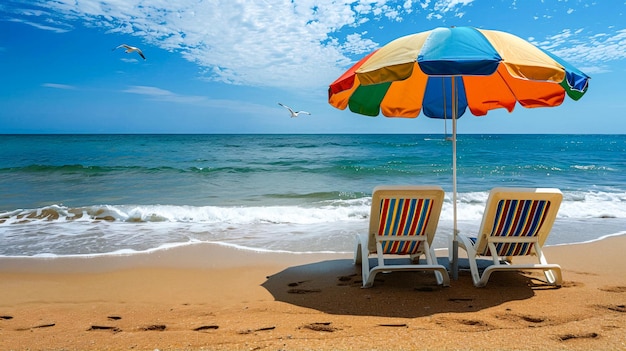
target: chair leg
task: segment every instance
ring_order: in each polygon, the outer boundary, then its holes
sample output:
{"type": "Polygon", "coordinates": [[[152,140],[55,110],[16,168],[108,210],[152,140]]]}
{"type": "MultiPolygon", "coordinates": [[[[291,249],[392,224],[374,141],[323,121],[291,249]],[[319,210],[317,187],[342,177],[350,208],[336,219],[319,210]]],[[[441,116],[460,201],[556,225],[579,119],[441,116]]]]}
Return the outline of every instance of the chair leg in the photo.
{"type": "Polygon", "coordinates": [[[551,270],[545,270],[544,272],[544,276],[545,276],[547,281],[551,284],[555,285],[556,284],[556,280],[554,272],[551,270]]]}
{"type": "Polygon", "coordinates": [[[453,242],[454,239],[451,235],[449,242],[448,253],[448,257],[450,266],[451,268],[454,263],[453,246],[454,243],[453,242]]]}
{"type": "MultiPolygon", "coordinates": [[[[552,270],[544,270],[544,274],[547,280],[550,284],[557,285],[561,285],[562,281],[561,273],[559,269],[552,270]]],[[[535,244],[533,246],[540,264],[543,265],[548,265],[547,260],[544,255],[539,245],[535,244]]]]}
{"type": "MultiPolygon", "coordinates": [[[[424,241],[423,243],[424,247],[424,254],[426,258],[427,264],[432,266],[438,264],[434,250],[428,243],[429,242],[424,241]]],[[[442,285],[444,283],[444,279],[442,273],[438,271],[434,271],[434,272],[438,285],[442,285]]]]}
{"type": "Polygon", "coordinates": [[[481,278],[476,259],[476,252],[473,243],[469,239],[462,235],[458,235],[457,238],[458,238],[459,248],[463,249],[467,252],[468,260],[470,266],[470,270],[473,282],[476,287],[480,284],[481,278]]]}
{"type": "Polygon", "coordinates": [[[369,261],[369,250],[367,246],[367,237],[365,236],[357,235],[356,238],[354,261],[355,264],[360,264],[362,272],[362,288],[371,287],[373,284],[373,280],[374,276],[371,276],[369,261]]]}
{"type": "Polygon", "coordinates": [[[361,249],[362,245],[360,240],[357,235],[357,237],[355,239],[355,243],[354,260],[354,264],[356,264],[358,265],[362,263],[362,259],[363,259],[362,255],[362,251],[361,249]]]}

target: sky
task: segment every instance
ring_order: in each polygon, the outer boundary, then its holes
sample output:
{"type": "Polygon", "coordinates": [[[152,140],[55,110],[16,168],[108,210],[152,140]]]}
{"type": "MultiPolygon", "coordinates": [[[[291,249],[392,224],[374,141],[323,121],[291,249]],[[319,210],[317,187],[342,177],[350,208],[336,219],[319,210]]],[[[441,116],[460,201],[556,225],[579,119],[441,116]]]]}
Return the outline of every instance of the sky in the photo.
{"type": "Polygon", "coordinates": [[[420,116],[416,119],[367,117],[336,109],[328,104],[328,86],[360,58],[398,37],[439,27],[466,26],[510,32],[561,57],[591,77],[588,93],[577,102],[567,98],[560,107],[527,109],[517,105],[512,113],[502,110],[490,111],[487,116],[475,117],[468,112],[458,122],[458,133],[519,133],[626,134],[626,99],[621,95],[626,72],[626,0],[358,0],[249,0],[53,0],[3,0],[0,5],[0,134],[95,133],[301,133],[442,133],[450,128],[444,121],[420,116]],[[278,102],[312,114],[292,118],[278,102]],[[139,47],[147,59],[115,47],[122,44],[139,47]]]}

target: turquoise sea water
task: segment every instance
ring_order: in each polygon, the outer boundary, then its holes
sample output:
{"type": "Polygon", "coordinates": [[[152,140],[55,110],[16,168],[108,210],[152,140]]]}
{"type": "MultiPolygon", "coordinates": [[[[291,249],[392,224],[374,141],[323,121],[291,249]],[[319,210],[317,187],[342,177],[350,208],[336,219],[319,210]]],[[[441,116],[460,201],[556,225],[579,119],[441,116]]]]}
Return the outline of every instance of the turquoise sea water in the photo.
{"type": "MultiPolygon", "coordinates": [[[[254,249],[302,252],[352,252],[354,234],[366,230],[372,189],[378,184],[437,184],[446,189],[446,199],[434,247],[446,247],[452,228],[452,144],[441,135],[0,135],[0,256],[82,255],[129,253],[198,242],[215,242],[254,249]]],[[[459,135],[457,147],[459,229],[467,234],[477,229],[489,189],[498,186],[555,187],[563,191],[565,198],[548,244],[563,244],[594,240],[603,236],[626,232],[626,135],[459,135]]]]}

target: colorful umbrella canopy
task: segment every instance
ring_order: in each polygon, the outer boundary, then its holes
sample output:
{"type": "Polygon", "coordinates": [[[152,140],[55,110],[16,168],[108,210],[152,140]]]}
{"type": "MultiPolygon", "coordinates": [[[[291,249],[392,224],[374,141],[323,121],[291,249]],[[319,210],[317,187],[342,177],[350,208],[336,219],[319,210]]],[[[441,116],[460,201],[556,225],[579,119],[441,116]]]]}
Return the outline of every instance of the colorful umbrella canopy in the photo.
{"type": "MultiPolygon", "coordinates": [[[[559,106],[567,95],[574,100],[580,99],[587,90],[590,77],[558,57],[514,35],[500,31],[479,29],[471,27],[452,27],[435,29],[399,38],[364,57],[329,86],[329,102],[332,106],[368,116],[377,116],[381,111],[384,116],[414,118],[421,113],[431,118],[452,119],[453,128],[453,216],[454,220],[453,239],[453,263],[457,264],[456,151],[456,119],[462,116],[468,108],[473,115],[482,116],[492,109],[505,108],[511,113],[517,103],[526,108],[559,106]]],[[[452,277],[457,279],[458,267],[452,266],[452,277]]]]}
{"type": "Polygon", "coordinates": [[[417,117],[422,110],[427,117],[453,119],[462,116],[468,107],[473,115],[484,116],[489,110],[504,108],[511,112],[517,103],[527,108],[557,106],[562,103],[566,94],[576,101],[587,91],[589,77],[563,60],[538,48],[525,40],[505,32],[464,27],[436,28],[436,29],[406,36],[393,41],[363,58],[329,86],[329,103],[340,109],[348,108],[353,112],[369,116],[376,116],[381,112],[388,117],[417,117]],[[452,110],[452,83],[456,86],[456,109],[452,110]]]}

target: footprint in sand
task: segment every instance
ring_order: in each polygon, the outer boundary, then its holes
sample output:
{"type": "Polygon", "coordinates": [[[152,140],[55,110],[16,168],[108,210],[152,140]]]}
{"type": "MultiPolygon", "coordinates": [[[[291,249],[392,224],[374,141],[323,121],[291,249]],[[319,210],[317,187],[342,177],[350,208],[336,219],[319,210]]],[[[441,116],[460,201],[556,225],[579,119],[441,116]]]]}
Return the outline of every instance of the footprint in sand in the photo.
{"type": "Polygon", "coordinates": [[[354,275],[342,276],[338,277],[338,280],[342,282],[347,282],[352,280],[356,275],[357,274],[352,274],[354,275]]]}
{"type": "Polygon", "coordinates": [[[289,283],[288,286],[291,287],[295,287],[307,282],[309,282],[309,280],[304,280],[306,281],[301,281],[289,283]]]}
{"type": "Polygon", "coordinates": [[[246,335],[244,334],[251,334],[260,331],[266,331],[273,330],[277,327],[273,326],[269,326],[271,327],[265,327],[254,329],[248,329],[240,331],[239,330],[238,334],[246,335]]]}
{"type": "Polygon", "coordinates": [[[606,287],[599,288],[599,290],[607,292],[618,293],[622,293],[626,292],[626,286],[604,286],[606,287]]]}
{"type": "Polygon", "coordinates": [[[602,309],[607,309],[616,312],[626,312],[626,305],[621,304],[619,305],[602,305],[596,306],[602,309]]]}
{"type": "Polygon", "coordinates": [[[117,327],[111,326],[93,325],[86,331],[105,330],[106,330],[114,332],[115,333],[123,331],[117,327]]]}
{"type": "Polygon", "coordinates": [[[561,285],[562,288],[582,287],[584,286],[584,284],[579,282],[569,281],[564,281],[561,285]]]}
{"type": "Polygon", "coordinates": [[[289,289],[287,292],[287,293],[292,294],[301,294],[316,293],[320,293],[321,291],[321,289],[299,289],[295,288],[293,289],[289,289]]]}
{"type": "Polygon", "coordinates": [[[496,318],[510,322],[519,322],[519,321],[523,322],[530,323],[531,326],[535,326],[541,323],[549,322],[549,318],[542,316],[533,316],[525,314],[506,313],[504,314],[499,314],[495,315],[496,318]]]}
{"type": "Polygon", "coordinates": [[[334,332],[340,330],[339,328],[333,327],[331,326],[331,322],[322,322],[320,323],[311,323],[303,326],[299,328],[303,328],[308,329],[315,331],[330,332],[334,332]]]}
{"type": "Polygon", "coordinates": [[[459,320],[460,323],[465,325],[474,326],[488,326],[488,324],[482,321],[476,320],[471,320],[466,319],[462,320],[459,320]]]}
{"type": "Polygon", "coordinates": [[[593,339],[599,337],[599,334],[595,333],[596,332],[590,332],[592,333],[574,334],[566,334],[559,336],[558,337],[560,341],[567,341],[567,340],[584,338],[593,339]]]}
{"type": "Polygon", "coordinates": [[[287,293],[292,294],[299,294],[318,293],[322,291],[319,289],[314,289],[294,288],[304,283],[309,281],[299,281],[301,282],[297,282],[289,283],[288,286],[293,288],[287,290],[287,293]]]}
{"type": "Polygon", "coordinates": [[[358,276],[357,274],[353,274],[351,275],[339,276],[338,279],[339,283],[336,285],[341,286],[349,286],[354,284],[355,285],[361,285],[363,281],[353,281],[353,277],[354,278],[358,276]]]}
{"type": "Polygon", "coordinates": [[[545,319],[547,318],[540,317],[536,317],[523,315],[518,317],[527,322],[532,323],[541,323],[547,320],[545,319]]]}
{"type": "Polygon", "coordinates": [[[47,324],[42,324],[31,327],[23,328],[19,328],[15,330],[19,331],[25,331],[35,329],[45,328],[52,327],[56,325],[55,323],[45,323],[47,324]]]}
{"type": "Polygon", "coordinates": [[[193,331],[197,331],[212,330],[218,329],[220,327],[217,325],[205,325],[193,329],[193,331]]]}
{"type": "Polygon", "coordinates": [[[456,330],[462,332],[479,332],[491,330],[496,329],[495,327],[484,321],[471,319],[462,319],[453,321],[460,326],[452,328],[456,330]]]}
{"type": "Polygon", "coordinates": [[[142,330],[147,331],[163,331],[166,329],[166,325],[162,325],[156,324],[158,325],[151,325],[144,327],[141,328],[142,330]]]}
{"type": "Polygon", "coordinates": [[[408,325],[405,323],[399,323],[395,324],[391,323],[387,323],[385,324],[378,324],[378,326],[385,327],[404,327],[408,328],[408,325]]]}

